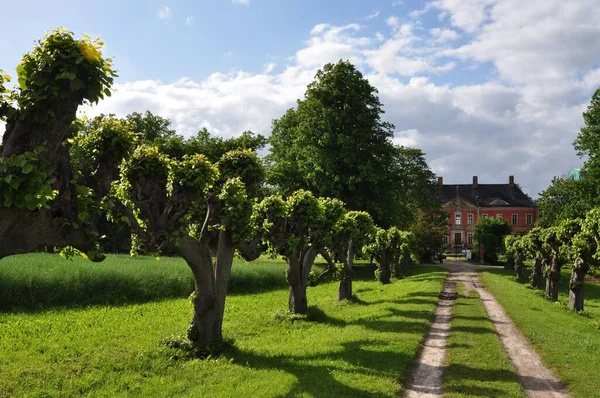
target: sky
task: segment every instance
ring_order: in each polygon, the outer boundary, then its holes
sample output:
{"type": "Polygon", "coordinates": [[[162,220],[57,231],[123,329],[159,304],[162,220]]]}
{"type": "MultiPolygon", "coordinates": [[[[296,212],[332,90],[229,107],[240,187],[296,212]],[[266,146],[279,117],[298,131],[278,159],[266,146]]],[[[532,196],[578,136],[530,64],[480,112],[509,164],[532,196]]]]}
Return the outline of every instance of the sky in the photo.
{"type": "Polygon", "coordinates": [[[4,33],[0,39],[0,68],[12,75],[20,59],[46,31],[63,25],[76,33],[99,37],[105,42],[104,56],[113,56],[118,75],[113,96],[94,106],[81,109],[90,117],[104,112],[123,116],[132,112],[149,110],[171,120],[176,131],[189,137],[205,126],[211,133],[229,138],[247,130],[269,136],[272,120],[280,117],[301,98],[318,69],[326,63],[348,58],[378,90],[385,110],[384,119],[395,125],[394,143],[422,149],[432,170],[450,184],[470,183],[476,174],[480,183],[507,183],[510,174],[532,198],[548,186],[553,176],[563,175],[582,164],[571,145],[583,123],[582,115],[600,81],[600,8],[595,0],[368,0],[100,0],[37,0],[25,1],[0,0],[4,33]]]}

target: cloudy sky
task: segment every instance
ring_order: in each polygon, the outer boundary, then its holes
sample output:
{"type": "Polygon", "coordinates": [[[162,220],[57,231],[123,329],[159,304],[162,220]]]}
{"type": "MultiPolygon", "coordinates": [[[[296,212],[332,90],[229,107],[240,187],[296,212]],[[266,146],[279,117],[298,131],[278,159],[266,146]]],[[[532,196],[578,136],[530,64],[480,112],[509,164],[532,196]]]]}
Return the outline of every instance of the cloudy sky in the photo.
{"type": "Polygon", "coordinates": [[[150,110],[170,119],[180,134],[191,135],[204,126],[217,135],[234,136],[248,129],[268,136],[272,119],[279,117],[301,97],[319,66],[342,59],[351,59],[378,90],[386,111],[385,118],[396,126],[395,142],[422,148],[432,169],[448,183],[470,183],[472,175],[479,175],[479,183],[505,183],[511,174],[533,198],[548,185],[553,175],[563,175],[580,164],[571,144],[583,122],[581,115],[600,82],[600,12],[597,0],[437,0],[433,1],[387,0],[120,0],[88,1],[69,0],[25,1],[0,0],[5,33],[0,39],[0,67],[12,75],[22,53],[31,50],[33,40],[54,27],[65,26],[75,32],[101,37],[106,43],[105,54],[113,57],[120,74],[113,97],[86,111],[89,115],[112,113],[123,116],[130,112],[150,110]]]}

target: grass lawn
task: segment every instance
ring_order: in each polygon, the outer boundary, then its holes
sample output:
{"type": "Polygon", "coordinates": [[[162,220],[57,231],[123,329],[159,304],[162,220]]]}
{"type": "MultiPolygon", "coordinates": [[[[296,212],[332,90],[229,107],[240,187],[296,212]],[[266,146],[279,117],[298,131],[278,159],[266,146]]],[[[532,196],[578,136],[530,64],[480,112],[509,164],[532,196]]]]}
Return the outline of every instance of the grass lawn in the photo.
{"type": "Polygon", "coordinates": [[[566,267],[563,272],[560,284],[559,303],[553,303],[545,299],[540,291],[536,292],[517,282],[512,273],[504,270],[486,270],[481,272],[481,278],[485,286],[499,301],[509,316],[515,323],[545,362],[567,385],[574,397],[598,397],[600,389],[600,379],[594,376],[600,368],[600,286],[591,284],[585,285],[585,313],[580,315],[568,309],[568,279],[571,271],[566,267]]]}
{"type": "MultiPolygon", "coordinates": [[[[96,299],[93,290],[86,295],[91,307],[72,306],[67,298],[42,310],[28,306],[26,312],[14,309],[0,313],[0,396],[193,396],[394,396],[407,376],[432,317],[445,272],[435,267],[417,267],[408,278],[383,286],[374,281],[370,270],[363,271],[366,277],[355,282],[356,303],[337,303],[337,283],[327,282],[308,290],[309,317],[291,317],[286,314],[287,294],[283,273],[286,265],[268,260],[254,264],[235,263],[232,287],[239,292],[228,296],[223,334],[235,343],[223,355],[205,360],[185,359],[179,350],[167,347],[163,342],[171,336],[183,334],[191,316],[191,306],[186,298],[168,298],[152,301],[149,287],[160,288],[162,280],[188,280],[188,270],[175,259],[163,259],[157,264],[115,256],[115,263],[58,264],[55,257],[43,266],[35,264],[40,255],[28,255],[21,270],[7,270],[6,260],[14,261],[16,257],[0,261],[0,279],[9,286],[19,286],[17,274],[28,276],[32,286],[43,285],[57,297],[65,297],[57,286],[50,290],[54,281],[69,289],[70,281],[93,287],[95,278],[85,273],[98,266],[109,275],[105,282],[121,283],[114,274],[119,273],[144,294],[138,302],[127,303],[123,296],[113,305],[107,305],[106,298],[96,299]],[[44,285],[46,267],[73,268],[64,272],[64,279],[52,275],[44,285]],[[267,283],[262,272],[273,273],[275,279],[267,283]],[[4,280],[8,274],[13,282],[4,280]]],[[[112,291],[126,292],[126,287],[112,291]]],[[[103,285],[103,292],[111,290],[103,285]]]]}
{"type": "Polygon", "coordinates": [[[456,288],[460,293],[453,307],[452,314],[452,328],[447,344],[448,349],[445,360],[446,368],[443,387],[446,397],[525,397],[526,395],[521,386],[513,365],[504,349],[493,324],[488,318],[479,296],[475,291],[465,292],[463,285],[459,283],[456,288]]]}

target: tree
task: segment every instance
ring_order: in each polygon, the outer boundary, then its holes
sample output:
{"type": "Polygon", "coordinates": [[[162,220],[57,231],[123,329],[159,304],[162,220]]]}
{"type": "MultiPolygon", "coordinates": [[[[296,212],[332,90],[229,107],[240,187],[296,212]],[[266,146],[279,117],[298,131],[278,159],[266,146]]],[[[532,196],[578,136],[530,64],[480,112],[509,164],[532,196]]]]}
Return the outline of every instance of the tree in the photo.
{"type": "Polygon", "coordinates": [[[584,216],[586,211],[590,209],[592,204],[586,197],[587,182],[582,180],[577,180],[567,177],[566,178],[554,177],[550,186],[540,194],[540,197],[535,201],[540,211],[540,218],[536,224],[542,227],[549,227],[555,225],[564,220],[576,218],[584,216]]]}
{"type": "Polygon", "coordinates": [[[288,110],[280,119],[274,120],[270,139],[271,151],[267,158],[270,164],[268,181],[286,195],[300,189],[310,190],[316,196],[337,198],[343,201],[349,210],[366,211],[371,214],[377,224],[386,227],[394,225],[408,225],[406,218],[412,219],[416,215],[415,206],[434,186],[433,175],[427,166],[420,151],[404,148],[395,148],[391,141],[394,126],[382,120],[383,110],[375,89],[352,64],[346,61],[341,61],[335,64],[328,64],[318,71],[314,81],[308,86],[304,99],[298,101],[297,108],[288,110]]]}
{"type": "Polygon", "coordinates": [[[511,228],[503,218],[480,218],[477,223],[473,227],[473,232],[474,246],[477,247],[483,244],[484,250],[484,260],[491,263],[496,263],[498,253],[503,247],[504,237],[511,233],[511,228]]]}
{"type": "Polygon", "coordinates": [[[122,152],[105,153],[95,158],[94,172],[83,179],[73,175],[70,164],[69,141],[73,132],[71,126],[76,117],[78,106],[84,103],[94,103],[108,95],[116,73],[112,68],[112,60],[104,58],[100,51],[103,43],[85,36],[77,41],[73,33],[62,29],[52,31],[39,41],[33,51],[24,55],[17,69],[19,88],[10,92],[4,85],[10,77],[0,72],[0,118],[7,122],[0,151],[0,257],[28,252],[44,246],[54,247],[73,246],[87,253],[91,259],[100,260],[95,214],[106,194],[119,163],[126,153],[131,134],[116,134],[115,141],[123,139],[122,152]]]}
{"type": "Polygon", "coordinates": [[[400,262],[407,253],[408,247],[402,245],[407,243],[408,235],[396,227],[392,227],[386,230],[381,228],[377,228],[373,239],[366,247],[366,252],[371,255],[378,262],[378,267],[375,273],[380,283],[385,284],[391,283],[392,272],[399,277],[400,262]]]}
{"type": "Polygon", "coordinates": [[[372,218],[368,213],[359,211],[349,211],[342,216],[336,224],[333,231],[334,235],[333,242],[331,246],[334,257],[337,262],[342,263],[342,269],[340,275],[340,282],[338,292],[338,297],[339,301],[352,299],[353,262],[356,253],[360,252],[372,237],[375,228],[372,218]]]}
{"type": "Polygon", "coordinates": [[[504,239],[504,244],[507,261],[506,269],[510,270],[514,270],[515,266],[515,250],[516,252],[515,246],[515,242],[516,236],[512,235],[507,235],[504,239]]]}
{"type": "Polygon", "coordinates": [[[534,227],[528,234],[523,237],[524,241],[524,246],[528,254],[528,257],[532,259],[532,271],[530,277],[530,288],[539,289],[543,272],[542,272],[544,264],[544,259],[548,257],[548,253],[546,252],[543,239],[544,235],[543,229],[539,227],[534,227]]]}
{"type": "Polygon", "coordinates": [[[344,211],[342,201],[326,198],[316,198],[310,191],[300,190],[295,192],[286,198],[276,195],[268,196],[257,205],[253,216],[260,236],[270,252],[275,255],[282,255],[288,264],[286,277],[290,287],[290,291],[288,303],[290,312],[296,314],[302,314],[306,313],[308,305],[306,293],[309,275],[320,248],[328,244],[328,237],[344,211]]]}
{"type": "Polygon", "coordinates": [[[414,238],[414,248],[416,256],[421,263],[429,263],[435,255],[442,252],[443,239],[447,229],[446,214],[430,211],[424,212],[420,211],[417,220],[411,225],[409,229],[414,238]]]}
{"type": "Polygon", "coordinates": [[[142,245],[145,251],[156,252],[175,247],[191,269],[195,284],[193,299],[193,317],[187,336],[194,344],[209,344],[222,341],[222,325],[228,282],[236,249],[249,261],[257,258],[260,253],[259,247],[251,242],[251,229],[252,198],[263,178],[263,171],[259,158],[251,151],[234,151],[226,153],[216,164],[212,164],[203,154],[186,155],[180,160],[170,158],[154,146],[141,145],[121,170],[122,179],[115,193],[121,205],[116,208],[128,218],[135,236],[134,243],[142,245]]]}

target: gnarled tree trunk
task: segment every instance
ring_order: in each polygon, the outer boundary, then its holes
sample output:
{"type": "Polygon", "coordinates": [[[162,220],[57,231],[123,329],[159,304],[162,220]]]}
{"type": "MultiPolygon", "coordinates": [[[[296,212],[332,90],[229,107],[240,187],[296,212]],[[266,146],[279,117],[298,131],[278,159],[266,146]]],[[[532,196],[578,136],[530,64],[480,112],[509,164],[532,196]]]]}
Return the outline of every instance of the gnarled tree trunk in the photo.
{"type": "Polygon", "coordinates": [[[514,264],[517,277],[520,282],[524,282],[525,280],[524,272],[525,268],[523,258],[520,256],[516,256],[514,259],[514,264]]]}
{"type": "Polygon", "coordinates": [[[348,248],[345,260],[344,259],[341,275],[338,293],[338,301],[346,300],[350,300],[352,297],[352,276],[353,260],[354,256],[352,239],[350,239],[348,243],[348,248]]]}
{"type": "Polygon", "coordinates": [[[539,288],[542,276],[543,263],[541,258],[540,258],[536,256],[533,260],[532,268],[532,272],[530,278],[530,286],[533,288],[539,288]]]}
{"type": "Polygon", "coordinates": [[[390,263],[392,260],[392,255],[388,250],[383,250],[380,261],[378,272],[378,278],[379,282],[383,284],[387,284],[391,283],[391,268],[390,263]]]}
{"type": "Polygon", "coordinates": [[[512,254],[508,254],[506,255],[507,259],[506,269],[511,271],[515,269],[515,258],[512,254]]]}
{"type": "Polygon", "coordinates": [[[560,276],[560,265],[556,255],[552,255],[550,260],[550,264],[546,272],[546,286],[545,293],[548,298],[553,301],[558,301],[558,292],[560,276]]]}
{"type": "Polygon", "coordinates": [[[299,250],[287,259],[288,263],[287,280],[290,285],[289,302],[289,311],[294,314],[305,314],[307,310],[307,297],[306,293],[308,282],[308,278],[318,251],[313,245],[303,251],[299,250]]]}
{"type": "Polygon", "coordinates": [[[569,284],[570,291],[569,292],[569,307],[574,310],[579,311],[584,311],[584,282],[585,276],[589,270],[589,266],[580,260],[576,260],[573,266],[572,272],[569,284]]]}
{"type": "Polygon", "coordinates": [[[197,241],[190,237],[183,237],[180,249],[181,254],[191,268],[194,278],[195,289],[192,301],[193,309],[192,321],[188,330],[188,339],[194,343],[203,345],[217,343],[223,341],[222,327],[227,289],[227,285],[230,275],[235,250],[228,232],[220,230],[215,263],[213,262],[208,244],[205,240],[197,241]]]}

